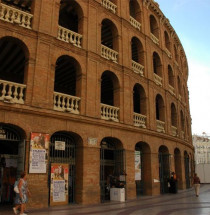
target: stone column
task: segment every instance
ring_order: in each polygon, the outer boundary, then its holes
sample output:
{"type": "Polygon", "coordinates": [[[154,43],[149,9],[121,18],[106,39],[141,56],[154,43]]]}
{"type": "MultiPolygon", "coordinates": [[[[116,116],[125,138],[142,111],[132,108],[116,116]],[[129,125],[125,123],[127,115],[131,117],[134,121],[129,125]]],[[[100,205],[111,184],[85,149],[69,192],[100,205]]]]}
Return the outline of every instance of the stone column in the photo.
{"type": "MultiPolygon", "coordinates": [[[[77,148],[76,161],[76,190],[75,194],[76,198],[76,202],[82,204],[91,204],[100,203],[100,183],[99,185],[100,179],[100,148],[94,145],[87,145],[89,146],[85,146],[77,148]]],[[[90,140],[88,144],[92,144],[90,140]]]]}
{"type": "Polygon", "coordinates": [[[132,199],[136,198],[136,192],[135,175],[135,161],[134,156],[135,158],[134,150],[125,150],[125,154],[126,170],[126,175],[127,173],[126,180],[126,198],[128,199],[132,199]]]}
{"type": "Polygon", "coordinates": [[[159,195],[160,193],[160,185],[159,168],[159,162],[158,153],[152,153],[151,156],[151,162],[152,166],[151,171],[151,177],[152,175],[151,180],[152,180],[151,193],[153,195],[159,195]]]}

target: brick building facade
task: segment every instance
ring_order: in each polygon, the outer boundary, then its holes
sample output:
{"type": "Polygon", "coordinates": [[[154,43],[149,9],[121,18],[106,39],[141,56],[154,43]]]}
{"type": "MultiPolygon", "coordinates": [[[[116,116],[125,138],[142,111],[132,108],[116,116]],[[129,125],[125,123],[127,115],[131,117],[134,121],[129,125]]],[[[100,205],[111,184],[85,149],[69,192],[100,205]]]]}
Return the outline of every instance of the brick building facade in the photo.
{"type": "MultiPolygon", "coordinates": [[[[31,207],[47,207],[50,203],[49,195],[50,189],[50,164],[55,163],[62,163],[69,164],[69,202],[88,204],[102,202],[107,199],[106,193],[107,179],[110,174],[117,175],[124,175],[126,183],[126,199],[131,199],[142,193],[148,195],[154,195],[166,192],[167,179],[174,170],[177,175],[179,188],[184,189],[191,186],[190,181],[193,170],[193,152],[187,83],[188,75],[187,60],[182,46],[176,33],[168,20],[161,11],[157,3],[151,0],[132,0],[128,1],[112,0],[54,0],[14,1],[0,0],[0,140],[1,158],[17,160],[17,174],[22,170],[29,172],[30,148],[31,132],[50,135],[50,142],[46,173],[29,173],[28,182],[33,195],[29,202],[31,207]],[[135,151],[140,151],[141,157],[141,180],[135,180],[135,151]],[[58,140],[65,142],[64,154],[60,153],[52,153],[58,140]]],[[[1,163],[1,176],[6,167],[1,163]]],[[[10,183],[2,180],[1,185],[10,183]]]]}

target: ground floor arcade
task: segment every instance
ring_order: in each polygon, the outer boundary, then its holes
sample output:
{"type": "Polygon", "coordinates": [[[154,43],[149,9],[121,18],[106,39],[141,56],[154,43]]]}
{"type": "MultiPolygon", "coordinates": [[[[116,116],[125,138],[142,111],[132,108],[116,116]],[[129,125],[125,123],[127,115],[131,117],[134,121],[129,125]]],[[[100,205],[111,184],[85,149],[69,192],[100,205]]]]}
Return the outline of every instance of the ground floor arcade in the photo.
{"type": "Polygon", "coordinates": [[[144,129],[120,127],[113,122],[98,123],[94,121],[77,120],[76,118],[67,119],[61,116],[38,116],[11,112],[10,115],[5,114],[0,123],[0,154],[1,158],[0,163],[0,201],[3,205],[13,201],[13,185],[16,178],[22,170],[28,172],[28,184],[30,189],[33,194],[29,202],[30,207],[45,207],[49,205],[67,204],[75,202],[81,204],[90,204],[110,201],[109,188],[113,186],[125,188],[126,199],[133,199],[137,196],[146,195],[155,195],[168,192],[168,182],[171,172],[176,172],[179,190],[191,187],[191,180],[194,169],[193,160],[193,150],[190,145],[177,138],[172,138],[162,134],[152,134],[144,129]],[[59,192],[55,193],[55,183],[57,180],[57,190],[64,188],[63,194],[59,196],[59,192]]]}

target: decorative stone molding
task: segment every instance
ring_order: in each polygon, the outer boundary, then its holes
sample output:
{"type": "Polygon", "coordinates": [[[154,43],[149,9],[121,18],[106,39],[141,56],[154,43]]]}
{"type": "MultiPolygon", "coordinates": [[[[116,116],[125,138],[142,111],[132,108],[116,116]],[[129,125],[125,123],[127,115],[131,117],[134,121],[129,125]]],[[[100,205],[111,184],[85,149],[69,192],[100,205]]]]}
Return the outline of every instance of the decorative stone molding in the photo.
{"type": "Polygon", "coordinates": [[[171,58],[172,58],[172,56],[170,52],[166,47],[164,50],[168,57],[171,58]]]}
{"type": "Polygon", "coordinates": [[[33,28],[32,27],[32,21],[33,15],[29,13],[23,11],[9,6],[2,3],[0,3],[0,20],[2,20],[10,23],[17,24],[22,27],[29,29],[33,28]]]}
{"type": "Polygon", "coordinates": [[[165,122],[158,120],[156,120],[156,124],[157,130],[158,132],[165,133],[165,122]]]}
{"type": "Polygon", "coordinates": [[[161,77],[154,73],[154,81],[157,85],[162,87],[162,77],[161,77]]]}
{"type": "Polygon", "coordinates": [[[134,126],[139,127],[146,128],[146,116],[141,114],[135,113],[133,113],[134,126]]]}
{"type": "Polygon", "coordinates": [[[170,84],[169,86],[169,92],[173,95],[175,95],[175,91],[174,86],[173,88],[170,84]]]}
{"type": "Polygon", "coordinates": [[[140,31],[141,24],[135,19],[134,18],[130,16],[130,21],[131,25],[140,31]]]}
{"type": "Polygon", "coordinates": [[[101,56],[107,59],[107,60],[111,60],[116,63],[117,63],[117,60],[118,52],[114,51],[114,50],[107,47],[101,44],[101,56]]]}
{"type": "Polygon", "coordinates": [[[177,136],[177,127],[173,126],[171,126],[171,132],[172,136],[177,136]]]}
{"type": "Polygon", "coordinates": [[[59,26],[58,33],[58,37],[56,38],[67,43],[70,43],[77,47],[81,48],[81,45],[82,35],[79,34],[63,27],[61,26],[59,26]]]}
{"type": "Polygon", "coordinates": [[[134,72],[141,75],[142,76],[144,76],[144,71],[143,73],[144,68],[145,67],[140,64],[132,60],[132,68],[134,72]]]}
{"type": "Polygon", "coordinates": [[[119,110],[119,108],[117,107],[111,106],[106,104],[102,104],[101,102],[101,119],[110,120],[117,122],[119,122],[118,116],[119,110]]]}
{"type": "Polygon", "coordinates": [[[147,8],[148,9],[151,3],[150,4],[150,0],[143,0],[143,6],[147,8]]]}
{"type": "Polygon", "coordinates": [[[151,38],[154,43],[158,45],[159,45],[159,40],[154,34],[150,33],[151,38]]]}
{"type": "Polygon", "coordinates": [[[54,92],[54,110],[65,112],[73,113],[75,114],[79,114],[79,104],[80,98],[78,97],[73,96],[57,92],[54,92]]]}
{"type": "Polygon", "coordinates": [[[0,101],[2,101],[8,103],[15,103],[24,104],[24,101],[26,85],[13,82],[6,81],[4,80],[0,80],[0,101]]]}
{"type": "Polygon", "coordinates": [[[112,12],[113,13],[115,14],[116,12],[117,6],[115,4],[108,0],[101,0],[101,5],[112,12]]]}

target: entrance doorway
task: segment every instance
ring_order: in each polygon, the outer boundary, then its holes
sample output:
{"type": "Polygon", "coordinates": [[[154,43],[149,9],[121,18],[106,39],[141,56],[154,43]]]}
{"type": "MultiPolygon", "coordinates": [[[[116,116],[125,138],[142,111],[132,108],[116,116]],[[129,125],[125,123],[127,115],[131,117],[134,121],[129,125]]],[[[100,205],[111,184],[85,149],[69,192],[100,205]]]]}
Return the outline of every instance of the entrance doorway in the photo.
{"type": "Polygon", "coordinates": [[[119,140],[115,138],[111,138],[107,137],[108,138],[104,138],[101,142],[100,159],[100,182],[101,198],[101,202],[106,202],[104,201],[110,200],[110,188],[113,187],[125,187],[125,167],[124,150],[122,149],[122,145],[120,141],[119,140]]]}
{"type": "Polygon", "coordinates": [[[159,151],[159,169],[160,185],[160,192],[161,194],[168,193],[168,180],[170,177],[170,155],[168,150],[166,146],[160,146],[159,151]]]}
{"type": "Polygon", "coordinates": [[[185,173],[186,187],[187,189],[190,188],[190,167],[189,156],[187,152],[185,150],[184,155],[184,159],[185,169],[185,173]]]}
{"type": "Polygon", "coordinates": [[[181,161],[181,153],[179,149],[177,147],[174,151],[174,155],[175,171],[176,175],[178,184],[178,188],[181,188],[182,184],[182,176],[181,161]]]}
{"type": "Polygon", "coordinates": [[[148,195],[151,189],[151,153],[150,148],[148,144],[144,142],[140,142],[136,144],[135,149],[135,176],[136,190],[136,194],[137,196],[144,195],[148,195]]]}
{"type": "Polygon", "coordinates": [[[0,124],[0,204],[3,205],[8,204],[12,204],[14,200],[15,194],[13,189],[14,187],[14,183],[18,177],[20,177],[21,172],[24,171],[25,157],[25,142],[23,137],[25,136],[23,131],[21,129],[14,125],[2,124],[0,124]]]}
{"type": "MultiPolygon", "coordinates": [[[[52,205],[60,205],[64,204],[73,203],[75,202],[75,169],[76,147],[76,141],[75,136],[68,132],[60,131],[62,132],[57,132],[52,135],[50,141],[50,156],[49,161],[50,159],[49,174],[50,193],[49,204],[52,205]],[[61,193],[63,192],[62,196],[58,197],[59,196],[55,197],[56,193],[55,191],[55,187],[53,188],[55,181],[60,183],[60,185],[62,181],[63,183],[64,190],[59,192],[61,193]],[[61,174],[59,177],[57,175],[61,174]]],[[[62,190],[62,187],[58,188],[62,190]]]]}

